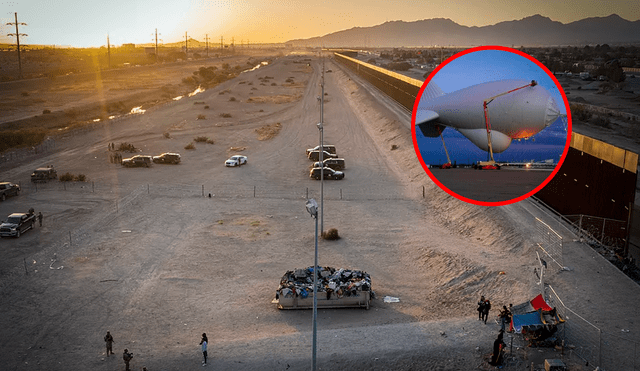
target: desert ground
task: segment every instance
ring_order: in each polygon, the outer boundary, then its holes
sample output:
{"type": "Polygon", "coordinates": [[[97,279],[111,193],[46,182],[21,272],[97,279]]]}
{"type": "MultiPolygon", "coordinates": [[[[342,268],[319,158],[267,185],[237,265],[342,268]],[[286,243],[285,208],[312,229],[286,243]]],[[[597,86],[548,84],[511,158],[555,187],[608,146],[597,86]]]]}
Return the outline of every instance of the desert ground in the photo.
{"type": "MultiPolygon", "coordinates": [[[[640,287],[530,200],[498,208],[477,207],[452,198],[432,183],[419,164],[412,145],[409,114],[331,60],[313,55],[273,56],[270,63],[196,95],[149,107],[145,113],[96,124],[89,129],[68,132],[55,138],[55,148],[2,165],[1,180],[21,183],[24,192],[0,204],[0,216],[33,208],[44,213],[44,224],[16,239],[0,240],[4,258],[0,262],[0,346],[0,365],[7,370],[125,370],[121,352],[126,348],[133,353],[132,370],[201,370],[200,334],[206,332],[209,339],[209,368],[229,370],[301,370],[311,368],[311,310],[279,311],[272,302],[281,277],[287,270],[314,265],[314,222],[305,209],[306,197],[320,198],[320,182],[308,178],[310,163],[303,151],[318,144],[319,100],[322,63],[325,71],[324,138],[346,159],[345,180],[324,182],[324,229],[338,228],[340,241],[319,241],[319,265],[363,270],[371,274],[375,298],[370,309],[324,309],[318,311],[318,366],[324,370],[455,370],[490,369],[486,361],[499,328],[494,320],[500,306],[528,301],[543,290],[533,270],[537,266],[535,217],[541,218],[565,237],[564,263],[570,270],[549,269],[544,279],[561,295],[564,304],[600,328],[638,340],[640,287]],[[181,165],[154,165],[150,168],[125,168],[110,162],[109,143],[133,143],[143,154],[154,155],[169,151],[181,153],[181,165]],[[31,184],[28,177],[35,167],[53,164],[59,173],[86,174],[88,182],[31,184]],[[477,321],[476,303],[481,294],[493,302],[488,324],[477,321]],[[224,160],[237,153],[248,155],[248,165],[225,169],[224,160]],[[113,334],[115,356],[106,357],[103,337],[108,330],[113,334]],[[212,139],[214,143],[195,143],[195,150],[183,149],[199,135],[212,139]],[[399,303],[383,303],[384,296],[398,297],[399,303]]],[[[527,349],[515,334],[512,369],[529,369],[532,362],[538,368],[545,358],[564,358],[572,370],[592,370],[582,361],[553,349],[527,349]]],[[[614,354],[629,364],[633,353],[614,354]]],[[[62,106],[75,104],[76,98],[57,102],[62,106]]]]}

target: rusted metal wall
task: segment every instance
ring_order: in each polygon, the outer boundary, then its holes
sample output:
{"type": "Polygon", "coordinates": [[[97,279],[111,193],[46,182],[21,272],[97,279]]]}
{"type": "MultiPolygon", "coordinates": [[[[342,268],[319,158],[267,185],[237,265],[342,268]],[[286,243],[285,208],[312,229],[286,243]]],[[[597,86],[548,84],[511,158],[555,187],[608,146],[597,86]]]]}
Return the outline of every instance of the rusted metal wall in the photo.
{"type": "Polygon", "coordinates": [[[338,53],[334,53],[335,59],[347,67],[366,80],[411,112],[413,109],[414,103],[417,97],[423,82],[382,68],[338,53]]]}

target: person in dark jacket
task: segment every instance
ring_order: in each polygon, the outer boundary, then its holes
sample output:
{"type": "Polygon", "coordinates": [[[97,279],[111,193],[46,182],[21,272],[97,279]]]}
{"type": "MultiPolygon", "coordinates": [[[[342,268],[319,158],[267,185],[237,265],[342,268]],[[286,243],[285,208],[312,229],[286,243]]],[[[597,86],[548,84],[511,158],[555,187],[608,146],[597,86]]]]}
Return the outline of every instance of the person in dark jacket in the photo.
{"type": "Polygon", "coordinates": [[[479,317],[479,320],[482,320],[482,316],[485,303],[485,299],[484,296],[481,296],[480,300],[478,301],[478,305],[477,309],[479,317]]]}
{"type": "Polygon", "coordinates": [[[486,324],[490,309],[491,309],[491,305],[490,300],[486,299],[485,304],[482,311],[482,319],[484,322],[486,324]]]}
{"type": "Polygon", "coordinates": [[[107,333],[104,337],[104,340],[106,344],[106,351],[108,357],[110,353],[112,356],[113,354],[112,345],[114,342],[114,340],[112,336],[108,330],[107,333]]]}
{"type": "Polygon", "coordinates": [[[133,357],[133,354],[128,352],[128,349],[124,349],[123,355],[123,359],[125,363],[126,369],[125,367],[125,371],[130,371],[130,362],[133,357]]]}
{"type": "Polygon", "coordinates": [[[493,352],[491,360],[489,364],[493,366],[497,366],[501,364],[502,362],[502,352],[505,346],[504,342],[503,341],[503,335],[504,333],[501,329],[497,338],[494,342],[493,347],[493,352]]]}

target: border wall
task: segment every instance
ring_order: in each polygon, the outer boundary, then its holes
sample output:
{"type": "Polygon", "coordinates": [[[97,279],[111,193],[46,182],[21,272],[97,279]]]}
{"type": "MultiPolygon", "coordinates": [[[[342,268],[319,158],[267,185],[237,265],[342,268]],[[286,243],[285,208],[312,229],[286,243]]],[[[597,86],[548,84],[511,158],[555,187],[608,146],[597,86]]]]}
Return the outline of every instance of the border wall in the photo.
{"type": "Polygon", "coordinates": [[[336,60],[348,68],[386,94],[408,110],[412,111],[416,99],[418,95],[423,82],[400,74],[341,54],[336,52],[334,55],[336,60]]]}
{"type": "Polygon", "coordinates": [[[602,243],[614,248],[622,255],[628,255],[629,229],[635,198],[638,162],[638,154],[574,132],[572,135],[570,147],[564,162],[557,175],[535,196],[560,213],[570,218],[576,225],[580,224],[581,230],[586,230],[602,243]],[[589,228],[583,228],[586,222],[589,228]],[[597,219],[597,222],[590,222],[597,219]]]}

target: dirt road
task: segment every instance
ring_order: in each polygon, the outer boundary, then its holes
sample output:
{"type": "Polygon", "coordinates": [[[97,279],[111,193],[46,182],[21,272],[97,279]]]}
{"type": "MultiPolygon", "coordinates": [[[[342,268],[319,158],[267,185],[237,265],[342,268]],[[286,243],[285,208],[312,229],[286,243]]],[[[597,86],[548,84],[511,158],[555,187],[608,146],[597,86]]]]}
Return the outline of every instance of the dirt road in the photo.
{"type": "MultiPolygon", "coordinates": [[[[18,239],[4,239],[0,242],[6,257],[0,262],[2,313],[0,320],[0,363],[10,370],[123,370],[122,349],[134,352],[133,369],[184,370],[200,368],[200,334],[208,333],[210,366],[219,369],[309,369],[311,349],[311,311],[279,311],[271,301],[284,271],[313,265],[314,223],[304,208],[306,196],[319,199],[319,182],[308,178],[309,165],[303,151],[318,143],[320,60],[305,56],[288,56],[199,94],[96,129],[59,140],[57,152],[2,172],[3,179],[22,182],[24,194],[0,204],[0,215],[33,207],[45,215],[44,225],[18,239]],[[131,142],[145,154],[180,151],[183,163],[130,169],[109,162],[108,143],[131,142]],[[86,173],[90,182],[66,185],[56,182],[35,186],[27,182],[31,169],[42,164],[54,164],[59,172],[86,173]],[[225,169],[224,160],[236,152],[249,156],[248,165],[225,169]],[[255,130],[280,123],[280,131],[269,140],[259,140],[255,130]],[[115,357],[106,357],[103,337],[107,330],[113,333],[115,357]],[[183,148],[197,136],[208,136],[215,144],[195,143],[195,151],[183,148]]],[[[462,203],[433,186],[415,158],[404,116],[372,98],[371,91],[355,82],[335,63],[327,61],[325,79],[324,141],[335,145],[347,164],[344,181],[325,181],[324,229],[337,228],[342,238],[338,241],[320,241],[320,265],[366,270],[371,276],[376,297],[370,310],[319,310],[319,358],[320,369],[434,369],[451,370],[476,368],[489,351],[499,326],[476,321],[475,303],[481,294],[491,298],[495,306],[526,301],[538,290],[534,274],[523,274],[536,264],[533,240],[521,229],[531,215],[521,208],[488,209],[462,203]],[[400,298],[400,303],[382,303],[386,295],[400,298]]]]}

